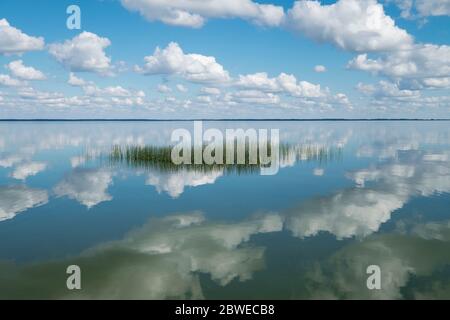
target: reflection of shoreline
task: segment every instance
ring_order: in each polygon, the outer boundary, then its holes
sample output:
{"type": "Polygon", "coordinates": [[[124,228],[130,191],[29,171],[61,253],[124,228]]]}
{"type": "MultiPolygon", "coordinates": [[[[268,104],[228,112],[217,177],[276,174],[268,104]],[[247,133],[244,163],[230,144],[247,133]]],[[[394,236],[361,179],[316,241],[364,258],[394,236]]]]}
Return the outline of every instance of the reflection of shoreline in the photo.
{"type": "MultiPolygon", "coordinates": [[[[254,164],[250,163],[248,148],[245,149],[245,164],[240,164],[236,163],[232,164],[194,164],[194,150],[191,150],[192,164],[185,164],[177,165],[172,162],[171,157],[171,147],[166,147],[146,145],[142,146],[137,145],[125,146],[114,145],[111,149],[110,153],[99,156],[102,162],[107,161],[110,166],[123,165],[131,168],[149,170],[157,170],[161,172],[176,172],[183,171],[206,172],[215,172],[220,171],[229,174],[235,173],[240,174],[245,174],[258,173],[260,169],[271,165],[264,165],[259,162],[259,156],[257,157],[258,161],[254,164]]],[[[320,164],[341,160],[343,156],[342,148],[332,148],[319,145],[301,145],[279,144],[279,164],[281,168],[293,166],[298,162],[317,162],[320,164]]],[[[237,152],[235,149],[234,159],[237,159],[237,152]]],[[[225,162],[226,149],[224,150],[223,154],[225,162]]],[[[267,152],[271,156],[271,149],[267,152]]],[[[258,155],[261,153],[258,148],[258,155]]]]}

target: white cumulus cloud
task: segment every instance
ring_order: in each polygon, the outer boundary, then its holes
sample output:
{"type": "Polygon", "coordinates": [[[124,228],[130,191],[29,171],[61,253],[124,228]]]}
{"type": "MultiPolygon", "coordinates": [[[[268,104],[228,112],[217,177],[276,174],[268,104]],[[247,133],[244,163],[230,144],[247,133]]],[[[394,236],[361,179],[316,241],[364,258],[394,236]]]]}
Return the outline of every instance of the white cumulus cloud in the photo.
{"type": "Polygon", "coordinates": [[[6,19],[0,19],[0,54],[21,54],[28,51],[43,50],[44,48],[44,39],[41,37],[36,37],[30,36],[24,33],[20,30],[10,25],[6,19]]]}
{"type": "Polygon", "coordinates": [[[85,80],[76,76],[75,74],[71,72],[69,75],[68,85],[69,83],[72,86],[85,86],[87,84],[85,80]]]}
{"type": "Polygon", "coordinates": [[[318,73],[322,73],[327,71],[326,67],[322,65],[317,65],[314,67],[314,71],[318,73]]]}
{"type": "Polygon", "coordinates": [[[409,47],[413,41],[412,37],[404,30],[396,26],[395,21],[390,17],[386,15],[382,5],[375,0],[340,0],[333,4],[329,5],[323,5],[318,1],[303,0],[295,2],[293,8],[288,11],[287,22],[288,27],[305,35],[315,40],[323,42],[330,42],[342,49],[361,52],[374,51],[395,50],[409,47]]]}
{"type": "Polygon", "coordinates": [[[200,91],[202,94],[209,95],[220,95],[221,93],[220,89],[212,87],[202,87],[200,91]]]}
{"type": "Polygon", "coordinates": [[[393,0],[401,10],[402,17],[409,18],[417,16],[421,17],[434,16],[446,16],[450,15],[450,0],[393,0]]]}
{"type": "Polygon", "coordinates": [[[173,41],[165,49],[156,48],[156,49],[153,55],[144,58],[145,62],[144,66],[140,67],[135,67],[137,71],[147,75],[160,74],[172,75],[172,74],[181,76],[187,80],[195,82],[225,82],[230,80],[229,73],[218,63],[214,57],[201,55],[202,54],[185,54],[179,45],[173,41]]]}
{"type": "Polygon", "coordinates": [[[416,44],[411,49],[392,52],[373,59],[366,54],[359,55],[348,63],[348,68],[360,70],[386,76],[392,79],[402,80],[405,85],[418,88],[425,87],[445,87],[450,81],[450,46],[445,45],[421,44],[416,44]]]}
{"type": "Polygon", "coordinates": [[[171,25],[195,28],[202,27],[208,18],[239,18],[250,21],[258,25],[271,26],[277,26],[281,24],[284,18],[284,11],[282,7],[269,4],[260,4],[250,0],[206,0],[202,1],[194,0],[172,0],[169,2],[158,0],[121,0],[122,5],[130,11],[137,11],[149,21],[159,21],[171,25]]]}
{"type": "Polygon", "coordinates": [[[17,79],[11,77],[11,76],[4,74],[0,74],[0,86],[15,87],[19,86],[23,86],[25,84],[24,82],[17,79]]]}
{"type": "Polygon", "coordinates": [[[111,45],[110,39],[101,37],[93,33],[84,31],[70,40],[67,40],[63,43],[58,43],[50,44],[49,49],[49,53],[59,62],[72,71],[85,71],[94,72],[102,74],[109,74],[111,71],[111,58],[107,56],[104,50],[111,45]]]}
{"type": "Polygon", "coordinates": [[[168,86],[163,84],[159,84],[157,87],[157,91],[161,93],[168,93],[172,91],[172,89],[168,86]]]}
{"type": "Polygon", "coordinates": [[[282,92],[287,93],[293,96],[300,97],[316,98],[324,95],[321,89],[320,85],[316,85],[306,81],[298,81],[294,75],[282,73],[275,78],[269,78],[268,74],[264,72],[245,75],[240,75],[236,85],[241,88],[258,90],[272,92],[282,92]]]}
{"type": "Polygon", "coordinates": [[[40,71],[32,67],[24,65],[22,60],[11,61],[7,66],[7,69],[9,69],[12,75],[17,78],[24,80],[42,80],[46,79],[46,76],[40,71]]]}
{"type": "Polygon", "coordinates": [[[188,88],[181,84],[177,84],[176,87],[178,91],[184,93],[188,92],[188,88]]]}

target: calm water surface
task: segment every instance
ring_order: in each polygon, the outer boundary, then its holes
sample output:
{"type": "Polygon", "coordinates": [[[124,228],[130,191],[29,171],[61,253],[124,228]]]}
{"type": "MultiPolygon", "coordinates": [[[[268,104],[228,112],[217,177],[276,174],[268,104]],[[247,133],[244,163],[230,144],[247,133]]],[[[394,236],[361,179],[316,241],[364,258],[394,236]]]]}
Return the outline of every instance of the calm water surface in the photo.
{"type": "Polygon", "coordinates": [[[113,146],[169,146],[172,130],[179,128],[193,129],[192,122],[0,122],[0,298],[111,298],[164,299],[169,298],[232,299],[377,299],[450,298],[450,122],[204,122],[206,128],[255,128],[280,129],[280,141],[290,146],[277,175],[263,176],[256,172],[232,172],[217,168],[210,170],[166,170],[107,161],[113,146]],[[66,266],[78,264],[82,271],[82,291],[66,290],[66,266]],[[370,264],[381,267],[381,290],[368,290],[366,269],[370,264]]]}

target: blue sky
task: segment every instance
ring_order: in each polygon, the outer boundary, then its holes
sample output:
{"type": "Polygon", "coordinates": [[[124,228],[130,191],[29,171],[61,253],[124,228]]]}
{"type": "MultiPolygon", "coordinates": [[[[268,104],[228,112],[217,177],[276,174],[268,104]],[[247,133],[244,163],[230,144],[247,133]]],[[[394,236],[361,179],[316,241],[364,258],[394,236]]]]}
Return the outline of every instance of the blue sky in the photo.
{"type": "Polygon", "coordinates": [[[53,1],[49,0],[1,0],[0,5],[0,118],[7,118],[261,118],[331,118],[390,117],[414,118],[421,117],[450,118],[450,0],[395,0],[277,1],[227,0],[184,1],[128,0],[53,1]],[[71,30],[66,27],[66,8],[74,3],[81,9],[81,30],[71,30]]]}

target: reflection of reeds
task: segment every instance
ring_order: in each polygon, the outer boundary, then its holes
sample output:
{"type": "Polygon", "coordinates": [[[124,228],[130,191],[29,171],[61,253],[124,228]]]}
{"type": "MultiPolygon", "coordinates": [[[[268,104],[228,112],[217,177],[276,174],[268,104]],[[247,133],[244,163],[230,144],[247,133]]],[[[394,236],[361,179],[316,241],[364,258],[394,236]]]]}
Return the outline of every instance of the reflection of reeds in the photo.
{"type": "MultiPolygon", "coordinates": [[[[226,172],[245,173],[250,173],[259,171],[261,167],[269,167],[271,164],[261,164],[259,156],[261,151],[256,147],[258,156],[255,163],[251,163],[249,153],[250,149],[247,144],[245,151],[245,163],[241,164],[236,163],[238,149],[234,148],[234,164],[226,164],[226,143],[223,152],[223,164],[194,164],[194,146],[191,150],[191,164],[184,164],[178,165],[173,163],[171,158],[172,146],[130,145],[124,146],[114,145],[107,157],[110,165],[124,164],[132,168],[155,169],[160,171],[171,172],[182,170],[205,172],[222,170],[226,172]]],[[[336,160],[342,158],[342,150],[312,145],[293,146],[288,144],[279,144],[279,164],[281,168],[287,163],[293,164],[299,161],[311,161],[324,163],[336,160]]],[[[271,145],[267,144],[267,154],[270,158],[272,154],[271,145]]],[[[205,146],[201,148],[204,150],[205,146]]]]}
{"type": "Polygon", "coordinates": [[[298,145],[294,146],[285,144],[280,146],[280,161],[281,163],[285,160],[291,157],[295,157],[295,161],[302,161],[313,162],[326,163],[336,161],[342,159],[343,154],[341,148],[332,148],[326,147],[319,145],[298,145]]]}

